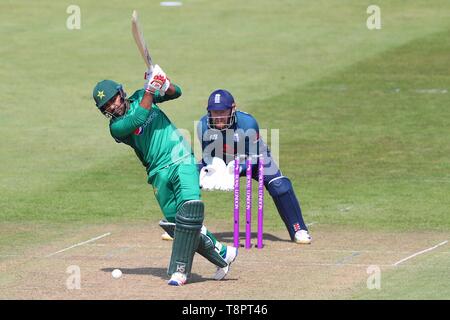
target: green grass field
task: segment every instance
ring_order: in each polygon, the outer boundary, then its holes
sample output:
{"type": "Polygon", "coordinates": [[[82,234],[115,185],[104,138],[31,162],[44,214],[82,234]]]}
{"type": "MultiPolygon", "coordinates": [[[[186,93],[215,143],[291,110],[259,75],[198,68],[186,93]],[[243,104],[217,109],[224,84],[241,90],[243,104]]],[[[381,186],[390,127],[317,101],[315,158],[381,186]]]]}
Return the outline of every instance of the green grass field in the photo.
{"type": "MultiPolygon", "coordinates": [[[[85,225],[122,224],[144,221],[154,223],[162,216],[146,180],[145,171],[130,148],[115,143],[107,131],[107,121],[96,110],[91,95],[96,81],[111,77],[122,83],[129,94],[143,85],[144,65],[130,34],[131,11],[137,8],[153,58],[183,90],[183,97],[161,106],[178,127],[194,132],[194,122],[204,114],[208,94],[219,86],[232,91],[240,109],[255,115],[261,128],[280,130],[279,164],[284,173],[292,180],[301,202],[306,222],[361,230],[395,232],[450,232],[450,152],[450,21],[448,0],[376,1],[381,8],[382,30],[368,31],[366,9],[373,1],[298,1],[292,0],[270,1],[185,1],[181,7],[167,8],[156,2],[142,1],[135,5],[116,1],[78,1],[81,11],[81,30],[67,30],[66,25],[68,3],[51,1],[4,1],[0,2],[0,111],[1,160],[0,175],[0,249],[3,253],[51,242],[69,229],[82,230],[85,225]]],[[[423,267],[388,272],[385,289],[372,293],[362,287],[348,296],[355,299],[450,299],[450,286],[438,280],[450,274],[448,255],[435,256],[423,267]]],[[[231,226],[231,193],[204,193],[207,210],[206,222],[231,226]]],[[[266,230],[284,230],[272,202],[266,201],[266,230]]]]}

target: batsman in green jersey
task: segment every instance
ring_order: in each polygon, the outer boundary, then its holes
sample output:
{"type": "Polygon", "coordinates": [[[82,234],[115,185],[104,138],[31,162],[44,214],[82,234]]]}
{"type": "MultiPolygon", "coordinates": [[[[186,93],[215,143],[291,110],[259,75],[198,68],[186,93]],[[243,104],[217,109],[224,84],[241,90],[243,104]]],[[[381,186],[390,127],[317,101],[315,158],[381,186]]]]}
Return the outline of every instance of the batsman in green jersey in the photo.
{"type": "Polygon", "coordinates": [[[237,248],[225,245],[219,242],[203,225],[204,215],[204,205],[201,199],[199,184],[199,175],[191,147],[164,113],[156,104],[175,99],[181,96],[181,88],[171,83],[164,71],[156,64],[152,69],[147,70],[144,88],[136,91],[131,97],[127,98],[122,86],[111,80],[105,80],[98,82],[93,91],[93,95],[97,108],[110,119],[109,127],[111,135],[117,142],[124,143],[133,148],[137,156],[146,169],[148,177],[148,183],[153,186],[154,194],[165,217],[159,224],[173,239],[172,252],[168,270],[170,278],[168,284],[180,286],[186,283],[191,271],[194,254],[197,252],[216,265],[217,269],[214,278],[221,281],[228,273],[230,264],[234,261],[237,255],[237,248]]]}

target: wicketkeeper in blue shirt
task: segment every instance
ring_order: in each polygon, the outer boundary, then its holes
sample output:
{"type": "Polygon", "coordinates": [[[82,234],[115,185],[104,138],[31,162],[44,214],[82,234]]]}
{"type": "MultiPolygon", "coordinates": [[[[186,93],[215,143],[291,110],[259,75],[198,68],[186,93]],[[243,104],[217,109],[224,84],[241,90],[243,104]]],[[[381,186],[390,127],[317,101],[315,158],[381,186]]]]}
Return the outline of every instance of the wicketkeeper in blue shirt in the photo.
{"type": "MultiPolygon", "coordinates": [[[[214,157],[220,157],[226,164],[235,159],[236,155],[263,155],[264,163],[264,186],[271,196],[286,227],[292,241],[301,244],[311,244],[311,237],[302,216],[301,208],[290,180],[284,176],[271,156],[270,150],[259,135],[259,127],[255,118],[250,114],[237,110],[234,98],[229,91],[220,89],[212,92],[208,99],[207,114],[201,118],[197,129],[197,133],[202,145],[202,166],[206,165],[214,157]]],[[[258,180],[257,162],[255,159],[252,163],[252,179],[258,180]]],[[[246,176],[245,162],[241,160],[241,167],[240,176],[246,176]]]]}

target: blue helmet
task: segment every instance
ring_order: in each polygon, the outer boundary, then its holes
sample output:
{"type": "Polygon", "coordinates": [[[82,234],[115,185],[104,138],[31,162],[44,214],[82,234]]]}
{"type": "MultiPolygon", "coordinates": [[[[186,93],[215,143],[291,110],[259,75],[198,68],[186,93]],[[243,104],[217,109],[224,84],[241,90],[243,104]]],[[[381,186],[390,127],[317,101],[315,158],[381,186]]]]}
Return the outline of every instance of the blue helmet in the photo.
{"type": "Polygon", "coordinates": [[[209,111],[214,110],[222,110],[231,109],[233,106],[234,102],[235,102],[233,97],[229,91],[221,89],[219,89],[212,92],[209,97],[208,102],[207,110],[209,111]]]}
{"type": "Polygon", "coordinates": [[[226,116],[228,118],[224,128],[220,129],[223,130],[228,129],[234,124],[235,120],[235,102],[233,97],[229,91],[221,89],[213,91],[210,95],[208,99],[207,112],[208,110],[208,119],[207,123],[209,128],[216,129],[215,120],[219,118],[224,118],[222,117],[212,117],[211,111],[215,111],[230,110],[230,114],[226,116]]]}

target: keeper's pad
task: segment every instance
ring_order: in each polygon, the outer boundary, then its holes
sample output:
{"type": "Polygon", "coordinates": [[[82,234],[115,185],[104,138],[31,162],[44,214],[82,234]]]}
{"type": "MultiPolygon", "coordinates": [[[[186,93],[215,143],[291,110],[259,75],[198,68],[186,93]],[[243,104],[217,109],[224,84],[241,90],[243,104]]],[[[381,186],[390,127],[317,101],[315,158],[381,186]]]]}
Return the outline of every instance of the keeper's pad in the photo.
{"type": "Polygon", "coordinates": [[[308,230],[303,219],[301,209],[290,180],[287,177],[281,176],[271,180],[268,184],[267,190],[272,197],[277,208],[280,216],[285,224],[291,238],[291,240],[294,240],[295,234],[298,229],[308,230]]]}
{"type": "MultiPolygon", "coordinates": [[[[215,249],[213,241],[206,235],[206,228],[202,228],[200,236],[200,240],[199,245],[196,252],[218,267],[222,268],[227,266],[227,263],[225,261],[215,249]]],[[[175,223],[172,223],[165,220],[160,220],[159,224],[164,231],[167,232],[173,239],[175,228],[175,223]]]]}
{"type": "Polygon", "coordinates": [[[204,205],[202,201],[198,200],[191,200],[185,202],[181,207],[175,218],[175,228],[171,258],[168,271],[168,275],[170,276],[175,272],[185,273],[188,277],[191,271],[194,254],[199,245],[200,237],[200,232],[203,224],[204,214],[204,205]]]}

